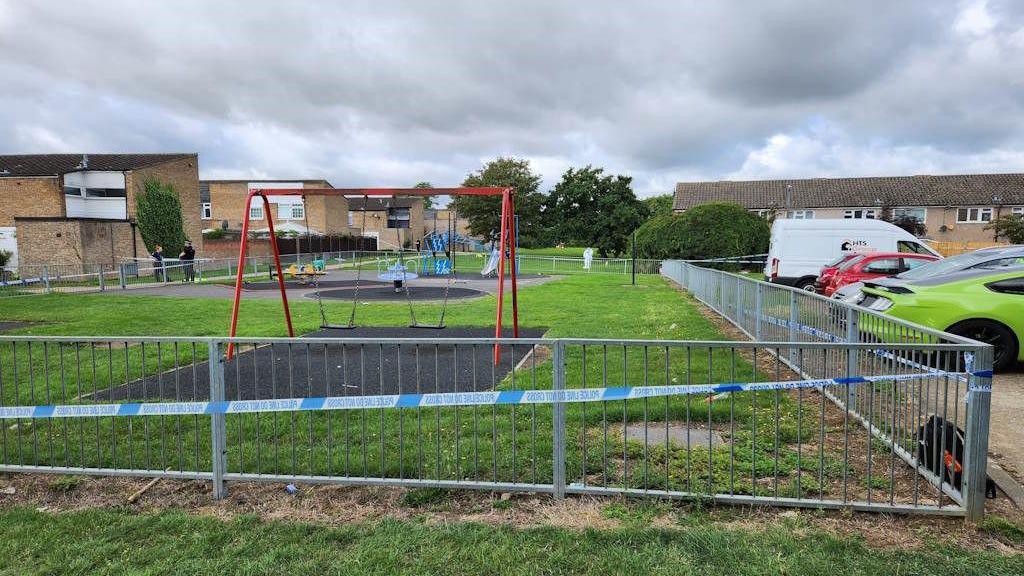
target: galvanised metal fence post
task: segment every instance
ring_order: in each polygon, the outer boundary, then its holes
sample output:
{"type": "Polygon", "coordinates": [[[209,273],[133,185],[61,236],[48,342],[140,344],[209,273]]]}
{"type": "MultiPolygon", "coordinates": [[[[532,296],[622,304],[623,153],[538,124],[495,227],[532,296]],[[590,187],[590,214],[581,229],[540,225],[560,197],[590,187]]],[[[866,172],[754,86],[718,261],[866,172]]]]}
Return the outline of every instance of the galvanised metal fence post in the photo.
{"type": "Polygon", "coordinates": [[[987,476],[987,452],[989,441],[989,426],[991,402],[991,376],[993,353],[991,345],[974,351],[974,363],[966,363],[971,373],[968,377],[967,412],[965,435],[964,474],[962,488],[965,503],[966,519],[971,522],[980,521],[984,515],[985,495],[985,487],[987,476]]]}
{"type": "Polygon", "coordinates": [[[742,278],[737,274],[735,285],[734,313],[736,322],[743,327],[744,324],[744,313],[741,309],[742,297],[742,278]]]}
{"type": "MultiPolygon", "coordinates": [[[[218,500],[227,496],[227,491],[223,479],[226,469],[226,414],[213,413],[211,417],[211,466],[213,485],[213,497],[218,500]]],[[[210,395],[210,402],[223,402],[225,398],[223,359],[218,341],[211,340],[208,345],[208,356],[210,395]]]]}
{"type": "Polygon", "coordinates": [[[105,291],[104,274],[104,265],[99,263],[98,268],[99,268],[98,277],[99,291],[105,291]]]}
{"type": "MultiPolygon", "coordinates": [[[[553,494],[556,499],[564,499],[566,486],[566,412],[565,403],[558,398],[552,403],[553,415],[553,439],[552,472],[553,494]]],[[[553,389],[557,395],[565,389],[565,372],[564,343],[560,341],[555,341],[553,351],[553,389]]]]}
{"type": "MultiPolygon", "coordinates": [[[[859,340],[859,312],[852,306],[847,306],[846,311],[846,343],[857,343],[859,340]]],[[[859,376],[859,363],[858,350],[855,348],[847,348],[847,377],[859,376]]],[[[846,410],[854,410],[857,403],[857,384],[847,384],[847,391],[846,410]]]]}
{"type": "Polygon", "coordinates": [[[126,289],[127,282],[126,281],[126,277],[125,264],[122,263],[118,269],[118,277],[120,286],[122,289],[126,289]]]}
{"type": "MultiPolygon", "coordinates": [[[[796,327],[799,319],[798,308],[797,295],[795,290],[789,290],[789,334],[788,338],[790,342],[797,342],[796,327]]],[[[794,363],[797,359],[797,350],[791,347],[789,351],[790,361],[794,363]]]]}
{"type": "Polygon", "coordinates": [[[49,274],[49,267],[44,265],[43,270],[43,278],[45,290],[46,294],[51,292],[51,288],[49,274]]]}
{"type": "Polygon", "coordinates": [[[756,341],[761,341],[762,337],[762,329],[761,324],[763,300],[762,282],[756,282],[755,287],[755,299],[754,322],[754,335],[756,341]]]}

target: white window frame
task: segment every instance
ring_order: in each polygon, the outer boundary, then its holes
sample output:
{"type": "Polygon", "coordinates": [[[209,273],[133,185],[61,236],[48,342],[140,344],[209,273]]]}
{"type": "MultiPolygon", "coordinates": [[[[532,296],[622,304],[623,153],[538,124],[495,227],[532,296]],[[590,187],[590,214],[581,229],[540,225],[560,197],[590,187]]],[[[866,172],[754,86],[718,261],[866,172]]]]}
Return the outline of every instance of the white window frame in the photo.
{"type": "Polygon", "coordinates": [[[986,223],[991,222],[993,214],[993,207],[958,207],[957,210],[956,223],[986,223]],[[966,211],[966,218],[962,218],[962,211],[966,211]],[[987,220],[983,217],[987,215],[987,220]]]}
{"type": "Polygon", "coordinates": [[[350,211],[348,211],[348,227],[354,227],[354,223],[355,217],[354,212],[350,211]]]}
{"type": "Polygon", "coordinates": [[[1011,214],[1019,216],[1024,217],[1024,206],[1019,206],[1021,207],[1013,207],[1011,210],[1011,214]]]}
{"type": "Polygon", "coordinates": [[[895,207],[892,212],[893,217],[897,217],[907,215],[915,218],[923,224],[926,220],[927,216],[927,208],[921,207],[895,207]],[[920,217],[910,212],[920,212],[920,217]]]}
{"type": "Polygon", "coordinates": [[[752,210],[757,216],[763,219],[767,220],[771,218],[775,215],[775,209],[756,209],[752,210]]]}
{"type": "Polygon", "coordinates": [[[212,220],[212,203],[208,202],[205,202],[201,204],[200,218],[203,220],[212,220]]]}
{"type": "Polygon", "coordinates": [[[262,203],[257,204],[255,203],[250,206],[249,220],[264,220],[264,208],[262,203]]]}
{"type": "Polygon", "coordinates": [[[813,210],[789,210],[786,214],[787,219],[814,219],[815,215],[813,210]]]}
{"type": "Polygon", "coordinates": [[[856,208],[852,209],[848,209],[844,210],[844,219],[878,219],[879,213],[878,209],[874,208],[856,208]]]}

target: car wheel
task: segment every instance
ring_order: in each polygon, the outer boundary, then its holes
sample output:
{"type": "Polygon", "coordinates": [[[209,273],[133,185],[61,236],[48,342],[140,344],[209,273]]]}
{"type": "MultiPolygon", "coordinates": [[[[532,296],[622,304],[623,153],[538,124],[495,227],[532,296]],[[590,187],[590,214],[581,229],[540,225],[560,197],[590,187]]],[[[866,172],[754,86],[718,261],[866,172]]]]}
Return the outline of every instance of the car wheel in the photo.
{"type": "Polygon", "coordinates": [[[798,289],[811,292],[815,292],[815,278],[804,278],[795,283],[794,287],[798,289]]]}
{"type": "Polygon", "coordinates": [[[967,320],[948,327],[947,332],[973,339],[993,346],[994,350],[993,363],[993,370],[1001,371],[1014,363],[1018,354],[1018,342],[1013,332],[1003,324],[988,320],[967,320]]]}

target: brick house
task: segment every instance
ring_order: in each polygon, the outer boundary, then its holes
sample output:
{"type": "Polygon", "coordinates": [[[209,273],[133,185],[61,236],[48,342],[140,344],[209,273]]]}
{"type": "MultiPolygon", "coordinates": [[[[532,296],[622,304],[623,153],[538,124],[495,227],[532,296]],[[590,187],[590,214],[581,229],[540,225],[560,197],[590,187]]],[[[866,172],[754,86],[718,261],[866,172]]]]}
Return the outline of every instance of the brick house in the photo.
{"type": "Polygon", "coordinates": [[[925,224],[928,237],[941,242],[990,242],[995,240],[993,231],[983,229],[990,221],[1007,214],[1024,214],[1024,174],[977,174],[967,175],[797,179],[791,180],[692,182],[679,183],[675,188],[673,210],[679,212],[702,203],[720,201],[735,202],[767,218],[879,218],[885,210],[894,216],[909,215],[917,218],[925,224]]]}
{"type": "Polygon", "coordinates": [[[193,154],[68,154],[0,155],[0,249],[13,249],[16,258],[8,266],[44,264],[117,264],[125,258],[145,257],[148,252],[135,225],[136,196],[144,190],[145,181],[153,180],[172,185],[184,207],[182,216],[186,234],[201,251],[202,241],[199,215],[186,208],[199,203],[198,156],[193,154]]]}
{"type": "Polygon", "coordinates": [[[354,234],[376,238],[380,250],[414,246],[416,241],[423,238],[426,231],[424,219],[424,203],[422,197],[368,198],[348,198],[349,208],[348,223],[354,234]]]}
{"type": "MultiPolygon", "coordinates": [[[[203,221],[206,229],[217,228],[239,231],[242,226],[245,202],[250,189],[271,188],[299,189],[304,188],[333,188],[330,183],[322,179],[303,180],[204,180],[200,182],[199,216],[203,221]]],[[[305,199],[297,196],[279,196],[270,198],[274,211],[272,215],[276,229],[281,226],[305,233],[306,224],[312,233],[326,235],[344,235],[353,234],[348,225],[348,200],[342,196],[311,196],[305,199]]],[[[250,227],[258,232],[267,227],[263,206],[254,202],[250,212],[250,227]]]]}
{"type": "Polygon", "coordinates": [[[424,229],[425,233],[436,231],[441,232],[446,232],[449,228],[449,226],[453,226],[454,231],[465,236],[469,236],[469,223],[468,219],[447,208],[440,209],[430,209],[424,211],[424,229]]]}

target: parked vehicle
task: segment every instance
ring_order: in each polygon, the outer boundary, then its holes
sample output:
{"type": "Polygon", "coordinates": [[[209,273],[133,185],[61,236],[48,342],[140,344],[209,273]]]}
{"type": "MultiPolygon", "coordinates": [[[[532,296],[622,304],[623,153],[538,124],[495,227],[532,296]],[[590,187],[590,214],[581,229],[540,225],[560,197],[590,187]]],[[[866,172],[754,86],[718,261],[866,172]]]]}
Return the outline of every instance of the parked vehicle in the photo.
{"type": "Polygon", "coordinates": [[[946,274],[908,281],[898,285],[887,286],[868,282],[862,290],[865,295],[861,305],[870,309],[923,325],[990,344],[994,347],[993,365],[996,370],[1002,370],[1019,360],[1024,360],[1024,296],[1024,265],[1014,264],[994,270],[985,268],[964,270],[946,274]]]}
{"type": "Polygon", "coordinates": [[[767,281],[792,286],[806,290],[813,290],[815,281],[822,267],[848,253],[893,252],[939,255],[910,233],[888,222],[870,219],[778,219],[772,225],[770,245],[764,272],[767,281]]]}
{"type": "Polygon", "coordinates": [[[839,267],[835,273],[829,276],[827,285],[823,286],[822,293],[826,296],[830,296],[838,289],[849,284],[891,276],[918,268],[940,259],[936,256],[928,254],[897,253],[874,253],[851,259],[839,267]]]}
{"type": "Polygon", "coordinates": [[[865,254],[852,252],[843,254],[822,268],[819,273],[814,285],[815,292],[823,294],[825,289],[831,282],[831,280],[842,266],[854,259],[862,258],[865,254]]]}
{"type": "MultiPolygon", "coordinates": [[[[940,261],[927,264],[889,278],[873,280],[872,284],[883,286],[898,286],[914,280],[970,269],[986,269],[995,270],[1016,265],[1024,265],[1024,245],[1006,245],[986,248],[949,257],[940,261]]],[[[831,296],[853,304],[859,304],[865,296],[861,291],[865,283],[859,282],[839,288],[831,296]]]]}

